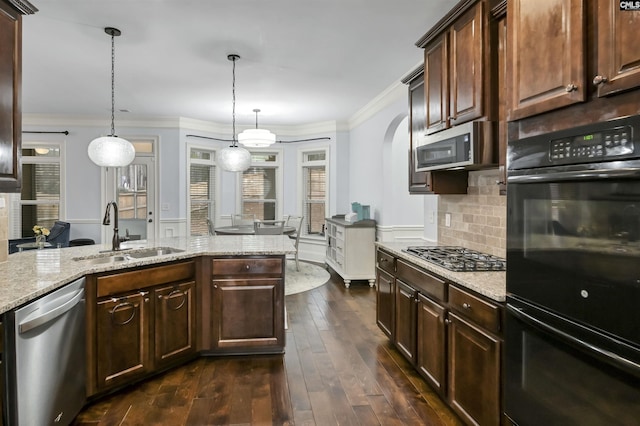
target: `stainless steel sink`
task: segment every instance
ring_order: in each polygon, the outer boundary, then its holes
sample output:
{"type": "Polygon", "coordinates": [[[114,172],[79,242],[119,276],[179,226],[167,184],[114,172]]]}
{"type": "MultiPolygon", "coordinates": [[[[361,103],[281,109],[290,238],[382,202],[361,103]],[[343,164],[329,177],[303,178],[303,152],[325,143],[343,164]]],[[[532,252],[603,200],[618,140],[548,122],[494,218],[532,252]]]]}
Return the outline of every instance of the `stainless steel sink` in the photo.
{"type": "Polygon", "coordinates": [[[156,248],[151,248],[140,250],[135,250],[127,253],[127,256],[138,259],[143,258],[155,256],[159,256],[171,254],[184,252],[184,250],[170,247],[154,247],[156,248]]]}
{"type": "Polygon", "coordinates": [[[85,260],[91,264],[107,264],[118,263],[130,260],[127,255],[111,255],[113,256],[95,257],[96,258],[74,259],[75,260],[85,260]]]}

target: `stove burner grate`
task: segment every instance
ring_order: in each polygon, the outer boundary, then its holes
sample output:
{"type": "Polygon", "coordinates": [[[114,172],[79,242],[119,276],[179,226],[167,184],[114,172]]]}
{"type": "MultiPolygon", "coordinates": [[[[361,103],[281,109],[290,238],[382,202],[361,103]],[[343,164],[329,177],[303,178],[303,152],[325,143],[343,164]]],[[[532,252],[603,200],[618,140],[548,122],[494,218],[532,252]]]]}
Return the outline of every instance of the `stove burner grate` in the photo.
{"type": "Polygon", "coordinates": [[[456,246],[410,246],[403,250],[403,251],[440,266],[447,269],[458,272],[479,271],[502,271],[506,270],[506,261],[502,258],[462,247],[456,246]]]}

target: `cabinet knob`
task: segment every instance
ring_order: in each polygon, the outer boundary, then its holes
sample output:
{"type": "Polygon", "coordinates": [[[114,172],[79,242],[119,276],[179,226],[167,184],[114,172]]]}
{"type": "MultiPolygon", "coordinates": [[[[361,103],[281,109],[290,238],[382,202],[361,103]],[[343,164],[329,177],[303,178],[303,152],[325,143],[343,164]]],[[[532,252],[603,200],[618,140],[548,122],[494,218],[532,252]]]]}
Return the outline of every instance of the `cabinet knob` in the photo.
{"type": "Polygon", "coordinates": [[[450,324],[453,322],[449,319],[445,319],[444,322],[446,324],[450,324]]]}
{"type": "Polygon", "coordinates": [[[565,87],[566,92],[572,92],[577,90],[578,88],[575,84],[571,83],[565,87]]]}
{"type": "Polygon", "coordinates": [[[605,76],[600,75],[596,75],[593,80],[593,85],[596,86],[600,85],[608,82],[608,78],[605,76]]]}
{"type": "Polygon", "coordinates": [[[246,264],[245,267],[246,270],[249,270],[250,269],[250,265],[248,264],[246,264]]]}
{"type": "Polygon", "coordinates": [[[213,288],[214,286],[214,289],[216,289],[218,288],[218,285],[214,284],[213,288]]]}
{"type": "Polygon", "coordinates": [[[467,309],[471,309],[471,305],[467,303],[463,303],[463,308],[469,310],[467,309]]]}

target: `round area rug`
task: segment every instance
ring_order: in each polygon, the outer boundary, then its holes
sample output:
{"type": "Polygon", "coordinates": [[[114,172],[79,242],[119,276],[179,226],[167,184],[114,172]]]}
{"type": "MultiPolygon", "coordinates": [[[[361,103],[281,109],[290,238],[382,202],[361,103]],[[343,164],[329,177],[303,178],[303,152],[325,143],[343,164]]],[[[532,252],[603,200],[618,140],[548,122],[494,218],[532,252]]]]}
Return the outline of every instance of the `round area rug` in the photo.
{"type": "Polygon", "coordinates": [[[330,274],[323,267],[302,261],[299,261],[299,271],[296,270],[295,260],[287,259],[286,263],[285,280],[285,295],[295,294],[313,289],[326,283],[330,278],[330,274]]]}

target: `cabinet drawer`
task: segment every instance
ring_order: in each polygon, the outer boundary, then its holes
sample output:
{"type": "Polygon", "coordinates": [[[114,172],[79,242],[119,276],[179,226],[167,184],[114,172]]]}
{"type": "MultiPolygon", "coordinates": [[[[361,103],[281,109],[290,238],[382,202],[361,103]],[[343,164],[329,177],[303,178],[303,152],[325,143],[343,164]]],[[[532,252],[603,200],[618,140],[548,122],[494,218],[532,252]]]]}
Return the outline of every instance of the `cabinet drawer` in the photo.
{"type": "Polygon", "coordinates": [[[282,274],[283,270],[283,262],[281,257],[275,258],[218,258],[212,259],[212,275],[219,276],[257,274],[282,274]]]}
{"type": "Polygon", "coordinates": [[[379,250],[378,249],[376,257],[377,264],[379,268],[393,274],[395,273],[395,258],[391,255],[383,251],[379,250]]]}
{"type": "Polygon", "coordinates": [[[449,304],[451,309],[456,311],[486,329],[495,333],[499,333],[501,329],[501,308],[497,305],[493,304],[455,286],[449,286],[449,304]]]}
{"type": "Polygon", "coordinates": [[[421,292],[423,292],[442,301],[446,300],[446,291],[447,285],[444,281],[399,259],[396,262],[396,276],[405,282],[417,288],[421,292]]]}
{"type": "Polygon", "coordinates": [[[142,288],[178,281],[191,280],[195,275],[195,261],[191,261],[182,263],[155,267],[98,277],[97,280],[97,297],[102,297],[136,290],[142,288]]]}

